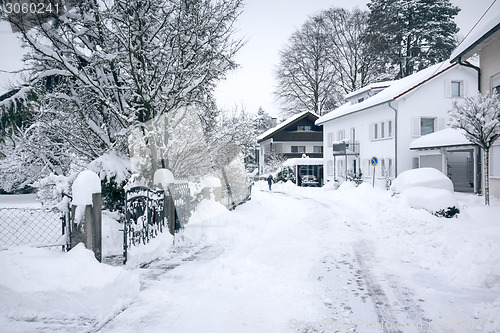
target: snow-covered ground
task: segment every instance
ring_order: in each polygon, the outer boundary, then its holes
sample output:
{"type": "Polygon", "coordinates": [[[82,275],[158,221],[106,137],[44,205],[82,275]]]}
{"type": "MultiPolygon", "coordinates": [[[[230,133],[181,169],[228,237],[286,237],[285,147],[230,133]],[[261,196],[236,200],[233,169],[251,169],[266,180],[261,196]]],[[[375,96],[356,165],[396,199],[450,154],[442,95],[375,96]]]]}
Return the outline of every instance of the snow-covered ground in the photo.
{"type": "MultiPolygon", "coordinates": [[[[174,238],[164,235],[145,247],[132,249],[127,267],[112,267],[96,262],[91,253],[79,246],[65,255],[54,251],[21,247],[0,251],[0,327],[7,332],[59,331],[76,332],[397,332],[500,332],[500,202],[494,199],[490,207],[483,207],[483,197],[454,193],[461,212],[456,219],[437,218],[426,211],[411,208],[403,197],[363,184],[357,188],[346,182],[337,191],[326,188],[298,188],[291,184],[277,184],[269,192],[266,183],[256,183],[251,201],[230,212],[218,203],[203,201],[182,234],[174,238]]],[[[110,235],[106,242],[110,252],[119,251],[110,235]]],[[[109,213],[106,218],[108,230],[118,230],[109,213]]]]}

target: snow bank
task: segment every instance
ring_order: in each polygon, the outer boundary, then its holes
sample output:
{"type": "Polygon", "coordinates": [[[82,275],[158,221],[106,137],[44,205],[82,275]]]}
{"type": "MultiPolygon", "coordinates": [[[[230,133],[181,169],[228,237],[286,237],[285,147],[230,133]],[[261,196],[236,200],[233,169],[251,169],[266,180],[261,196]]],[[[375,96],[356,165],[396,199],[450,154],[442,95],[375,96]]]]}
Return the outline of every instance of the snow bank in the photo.
{"type": "Polygon", "coordinates": [[[172,250],[174,238],[169,232],[166,225],[163,233],[159,233],[156,237],[152,239],[146,244],[140,244],[135,246],[131,246],[127,251],[127,267],[137,267],[142,264],[150,262],[159,258],[163,256],[172,250]]]}
{"type": "Polygon", "coordinates": [[[450,192],[454,192],[453,184],[449,178],[442,173],[436,169],[432,168],[421,168],[404,171],[393,181],[391,188],[395,193],[400,193],[406,189],[412,187],[423,187],[440,189],[444,189],[450,192]]]}
{"type": "Polygon", "coordinates": [[[100,263],[94,258],[94,254],[80,244],[67,253],[63,253],[51,250],[20,247],[0,252],[0,265],[2,269],[0,276],[0,297],[2,301],[0,305],[0,316],[13,317],[20,317],[29,316],[33,321],[51,318],[62,320],[70,318],[80,318],[88,320],[101,322],[120,311],[132,301],[139,292],[140,285],[138,276],[119,267],[112,267],[100,263]]]}
{"type": "Polygon", "coordinates": [[[457,207],[458,205],[456,199],[450,191],[443,189],[421,187],[413,187],[403,190],[401,194],[407,201],[411,207],[418,209],[424,209],[432,213],[451,207],[457,207]]]}
{"type": "Polygon", "coordinates": [[[109,256],[120,255],[123,253],[123,224],[118,223],[119,217],[120,219],[119,213],[115,212],[103,211],[102,214],[102,253],[103,257],[109,256]]]}

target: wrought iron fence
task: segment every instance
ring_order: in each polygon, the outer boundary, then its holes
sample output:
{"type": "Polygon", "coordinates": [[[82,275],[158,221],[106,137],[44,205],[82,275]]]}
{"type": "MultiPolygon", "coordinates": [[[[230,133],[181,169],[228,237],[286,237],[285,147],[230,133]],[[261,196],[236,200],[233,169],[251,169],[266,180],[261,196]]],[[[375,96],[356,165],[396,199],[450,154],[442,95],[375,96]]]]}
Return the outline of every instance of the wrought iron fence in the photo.
{"type": "MultiPolygon", "coordinates": [[[[171,184],[167,190],[156,190],[145,187],[134,187],[126,192],[125,203],[124,240],[124,264],[127,260],[127,253],[129,248],[140,244],[145,244],[162,232],[168,231],[173,234],[183,227],[188,221],[203,196],[201,193],[197,196],[192,196],[190,190],[188,181],[177,181],[173,184],[171,184]]],[[[251,196],[252,183],[237,190],[229,191],[222,191],[221,202],[229,209],[233,209],[238,205],[250,200],[251,196]]]]}
{"type": "Polygon", "coordinates": [[[150,239],[155,237],[160,232],[162,232],[166,224],[164,208],[164,200],[165,196],[163,190],[155,191],[145,187],[135,187],[126,192],[124,235],[124,255],[126,258],[126,251],[130,246],[137,245],[141,243],[146,244],[150,239]]]}
{"type": "Polygon", "coordinates": [[[53,248],[60,247],[64,250],[68,249],[69,242],[67,230],[67,214],[57,209],[52,210],[37,208],[0,208],[0,248],[4,249],[12,246],[27,245],[37,247],[49,247],[53,248]]]}

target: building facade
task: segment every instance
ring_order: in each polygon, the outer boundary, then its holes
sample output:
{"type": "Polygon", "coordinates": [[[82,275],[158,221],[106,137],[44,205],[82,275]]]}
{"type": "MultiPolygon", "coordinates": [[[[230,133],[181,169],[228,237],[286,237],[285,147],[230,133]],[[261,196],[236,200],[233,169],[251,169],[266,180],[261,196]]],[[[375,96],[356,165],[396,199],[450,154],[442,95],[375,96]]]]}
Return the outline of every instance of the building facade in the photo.
{"type": "Polygon", "coordinates": [[[302,158],[304,155],[311,158],[323,158],[323,134],[322,127],[315,125],[315,121],[320,117],[312,112],[303,112],[292,117],[265,132],[257,137],[257,142],[259,145],[259,171],[261,175],[272,171],[277,165],[290,158],[302,158]]]}
{"type": "Polygon", "coordinates": [[[371,85],[348,95],[346,104],[318,119],[316,124],[323,126],[323,134],[325,150],[324,158],[325,180],[330,181],[344,179],[350,174],[357,174],[361,171],[363,177],[374,177],[380,181],[394,178],[403,171],[419,167],[426,162],[426,155],[409,149],[411,142],[424,135],[436,132],[445,128],[453,101],[469,95],[477,80],[477,74],[475,70],[462,65],[445,62],[430,67],[400,80],[371,85]],[[346,151],[337,152],[340,143],[347,143],[346,151]],[[371,157],[377,157],[378,163],[375,168],[370,164],[371,157]]]}
{"type": "MultiPolygon", "coordinates": [[[[467,37],[453,53],[451,57],[453,62],[463,62],[472,56],[477,54],[480,60],[478,85],[477,89],[483,94],[496,92],[500,95],[500,17],[500,4],[491,8],[492,9],[471,32],[467,37]]],[[[490,151],[490,167],[489,172],[490,194],[500,199],[500,138],[494,144],[490,151]]]]}

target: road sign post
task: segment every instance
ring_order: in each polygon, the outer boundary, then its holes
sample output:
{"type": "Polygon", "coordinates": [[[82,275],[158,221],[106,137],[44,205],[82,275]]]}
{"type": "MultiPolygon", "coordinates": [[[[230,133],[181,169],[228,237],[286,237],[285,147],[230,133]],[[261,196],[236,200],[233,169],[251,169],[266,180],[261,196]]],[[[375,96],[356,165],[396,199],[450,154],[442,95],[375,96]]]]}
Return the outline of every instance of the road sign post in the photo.
{"type": "Polygon", "coordinates": [[[374,188],[375,178],[376,167],[378,163],[378,158],[376,156],[372,156],[370,160],[370,163],[373,167],[372,185],[374,188]]]}

